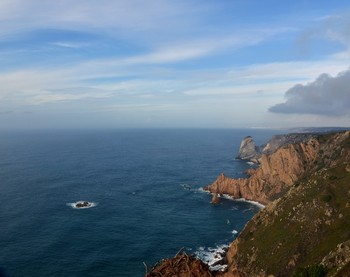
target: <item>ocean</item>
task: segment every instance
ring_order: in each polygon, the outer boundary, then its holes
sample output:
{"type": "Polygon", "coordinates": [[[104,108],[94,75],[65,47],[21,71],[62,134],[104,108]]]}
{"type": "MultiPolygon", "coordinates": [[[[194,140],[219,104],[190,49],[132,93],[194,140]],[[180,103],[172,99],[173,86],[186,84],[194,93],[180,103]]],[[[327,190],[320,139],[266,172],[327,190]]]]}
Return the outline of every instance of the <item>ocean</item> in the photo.
{"type": "Polygon", "coordinates": [[[242,137],[251,134],[259,145],[278,131],[252,129],[246,130],[230,129],[224,130],[174,130],[139,129],[135,130],[89,130],[0,131],[0,277],[35,276],[144,276],[145,270],[143,262],[150,266],[164,258],[174,256],[181,248],[211,262],[216,252],[229,244],[242,229],[249,219],[260,210],[258,206],[248,202],[223,199],[219,205],[210,205],[211,196],[200,189],[204,186],[212,183],[221,172],[235,178],[244,176],[243,172],[252,165],[235,159],[242,137]],[[84,200],[92,202],[96,205],[87,209],[74,209],[70,203],[84,200]]]}

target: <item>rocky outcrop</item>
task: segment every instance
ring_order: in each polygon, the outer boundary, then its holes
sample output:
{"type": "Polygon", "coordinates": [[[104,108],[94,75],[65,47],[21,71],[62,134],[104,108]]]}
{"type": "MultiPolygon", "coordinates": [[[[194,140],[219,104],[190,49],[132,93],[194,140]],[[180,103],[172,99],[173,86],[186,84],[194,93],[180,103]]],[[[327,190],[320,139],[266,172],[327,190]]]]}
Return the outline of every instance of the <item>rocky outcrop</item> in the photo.
{"type": "Polygon", "coordinates": [[[82,208],[91,207],[91,203],[90,203],[86,201],[84,201],[76,203],[75,207],[78,208],[82,208]]]}
{"type": "Polygon", "coordinates": [[[156,277],[160,276],[175,277],[186,277],[190,276],[195,277],[212,277],[216,273],[211,272],[208,266],[198,259],[192,256],[190,256],[185,253],[179,253],[174,257],[170,259],[165,259],[160,262],[153,267],[149,273],[146,266],[146,271],[145,277],[156,277]]]}
{"type": "Polygon", "coordinates": [[[259,163],[259,161],[261,157],[261,153],[260,148],[256,146],[254,141],[252,137],[250,136],[246,136],[242,141],[240,145],[238,156],[236,157],[237,159],[248,160],[255,163],[259,163]]]}
{"type": "Polygon", "coordinates": [[[316,137],[318,135],[314,133],[292,133],[289,134],[274,135],[267,143],[260,146],[256,146],[255,142],[251,136],[247,136],[242,139],[237,157],[237,159],[246,160],[256,163],[260,163],[261,161],[262,154],[271,154],[280,148],[284,146],[289,144],[304,143],[311,139],[316,137]]]}
{"type": "Polygon", "coordinates": [[[298,133],[292,133],[290,134],[274,135],[266,144],[263,148],[262,152],[266,154],[270,154],[275,152],[278,149],[284,146],[289,144],[304,143],[308,141],[313,138],[317,137],[317,135],[313,133],[308,133],[304,134],[298,133]]]}
{"type": "Polygon", "coordinates": [[[211,204],[214,204],[215,205],[220,203],[220,198],[218,194],[213,194],[211,202],[211,204]]]}
{"type": "Polygon", "coordinates": [[[250,178],[233,179],[221,174],[215,182],[204,189],[212,193],[227,194],[235,198],[244,198],[248,200],[258,201],[264,205],[276,199],[285,193],[295,182],[301,178],[304,174],[313,164],[319,152],[319,143],[316,138],[312,138],[305,142],[285,145],[271,154],[262,154],[260,167],[255,170],[249,170],[250,178]]]}
{"type": "Polygon", "coordinates": [[[342,243],[339,243],[335,249],[328,253],[326,257],[324,257],[321,263],[325,267],[330,269],[333,268],[335,269],[332,275],[333,276],[350,276],[350,240],[347,241],[342,243]]]}

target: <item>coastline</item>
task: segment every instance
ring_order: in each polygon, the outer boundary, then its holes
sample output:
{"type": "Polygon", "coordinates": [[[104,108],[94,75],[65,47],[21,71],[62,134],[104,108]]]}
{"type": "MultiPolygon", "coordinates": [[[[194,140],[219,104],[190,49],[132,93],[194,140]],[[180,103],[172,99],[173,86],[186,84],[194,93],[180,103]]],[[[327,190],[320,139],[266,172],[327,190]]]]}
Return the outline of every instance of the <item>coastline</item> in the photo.
{"type": "MultiPolygon", "coordinates": [[[[228,194],[219,194],[219,197],[222,198],[234,201],[243,202],[249,203],[254,205],[260,208],[261,209],[266,208],[264,207],[268,206],[258,202],[259,201],[248,200],[244,198],[235,198],[232,196],[228,194]]],[[[211,192],[207,190],[206,190],[202,187],[198,189],[199,192],[209,194],[213,196],[216,194],[211,192]]]]}
{"type": "Polygon", "coordinates": [[[219,261],[223,269],[227,266],[227,271],[222,272],[214,271],[208,272],[217,276],[294,276],[301,272],[319,272],[321,277],[330,272],[338,274],[332,276],[350,276],[349,241],[349,236],[347,223],[350,219],[347,187],[350,179],[350,130],[340,133],[312,136],[306,141],[293,137],[293,141],[278,148],[273,152],[262,154],[262,160],[258,167],[248,178],[232,179],[222,174],[210,185],[197,191],[209,193],[213,196],[212,205],[220,204],[220,198],[242,202],[246,202],[261,208],[230,244],[223,260],[219,261]],[[297,230],[296,236],[291,236],[291,230],[297,230]],[[248,200],[243,196],[251,196],[255,200],[248,200]],[[264,204],[259,203],[259,199],[266,200],[264,204]],[[334,259],[337,254],[338,260],[334,259]]]}
{"type": "MultiPolygon", "coordinates": [[[[244,198],[235,198],[232,196],[228,194],[222,194],[218,196],[225,199],[233,200],[232,201],[244,202],[252,204],[262,209],[266,207],[266,206],[268,206],[258,202],[259,201],[248,200],[244,198]]],[[[211,195],[213,195],[216,193],[212,193],[208,191],[211,195]]]]}

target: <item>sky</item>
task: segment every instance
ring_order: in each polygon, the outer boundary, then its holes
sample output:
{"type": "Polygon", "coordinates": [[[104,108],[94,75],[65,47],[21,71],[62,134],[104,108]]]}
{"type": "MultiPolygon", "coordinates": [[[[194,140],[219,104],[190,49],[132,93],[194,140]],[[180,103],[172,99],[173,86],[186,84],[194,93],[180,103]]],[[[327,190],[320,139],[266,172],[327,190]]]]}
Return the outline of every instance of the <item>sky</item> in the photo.
{"type": "Polygon", "coordinates": [[[219,1],[205,0],[64,0],[55,1],[34,0],[0,0],[0,129],[91,128],[277,128],[323,126],[350,126],[350,3],[346,1],[321,1],[223,0],[219,1]]]}

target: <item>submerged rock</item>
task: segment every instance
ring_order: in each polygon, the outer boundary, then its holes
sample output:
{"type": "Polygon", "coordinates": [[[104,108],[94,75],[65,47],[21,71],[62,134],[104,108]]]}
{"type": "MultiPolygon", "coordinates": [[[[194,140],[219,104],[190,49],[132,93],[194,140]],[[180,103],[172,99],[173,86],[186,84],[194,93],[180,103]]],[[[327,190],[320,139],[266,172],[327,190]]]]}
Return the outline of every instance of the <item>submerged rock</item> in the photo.
{"type": "Polygon", "coordinates": [[[219,194],[215,193],[216,194],[213,194],[211,202],[211,204],[215,204],[213,205],[218,204],[220,203],[220,198],[219,194]]]}

